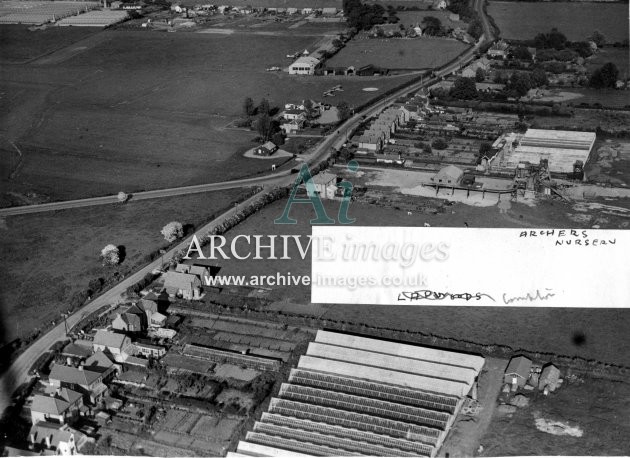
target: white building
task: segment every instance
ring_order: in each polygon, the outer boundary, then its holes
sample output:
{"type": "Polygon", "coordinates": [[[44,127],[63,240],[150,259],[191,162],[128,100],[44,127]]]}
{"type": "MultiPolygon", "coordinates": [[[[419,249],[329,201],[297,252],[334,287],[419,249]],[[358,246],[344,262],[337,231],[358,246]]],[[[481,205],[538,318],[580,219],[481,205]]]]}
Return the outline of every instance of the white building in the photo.
{"type": "Polygon", "coordinates": [[[316,69],[320,63],[319,59],[309,56],[302,56],[290,65],[289,70],[289,75],[313,75],[316,69]]]}

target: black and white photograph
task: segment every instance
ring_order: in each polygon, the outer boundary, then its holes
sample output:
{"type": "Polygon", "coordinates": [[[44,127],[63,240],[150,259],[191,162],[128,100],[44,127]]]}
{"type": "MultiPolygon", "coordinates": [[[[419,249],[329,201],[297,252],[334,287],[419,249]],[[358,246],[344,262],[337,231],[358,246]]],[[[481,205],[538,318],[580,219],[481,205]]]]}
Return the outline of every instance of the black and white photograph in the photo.
{"type": "Polygon", "coordinates": [[[630,456],[630,9],[625,0],[0,0],[0,456],[301,457],[349,456],[451,458],[478,457],[630,456]]]}

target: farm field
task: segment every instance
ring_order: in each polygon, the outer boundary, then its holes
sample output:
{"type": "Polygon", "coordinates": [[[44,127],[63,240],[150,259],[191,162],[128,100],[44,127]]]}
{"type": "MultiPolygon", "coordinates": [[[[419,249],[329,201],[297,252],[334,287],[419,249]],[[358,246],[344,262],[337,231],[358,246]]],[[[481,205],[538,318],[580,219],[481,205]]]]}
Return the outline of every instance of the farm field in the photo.
{"type": "MultiPolygon", "coordinates": [[[[286,8],[290,7],[297,8],[314,8],[335,7],[341,10],[342,6],[342,0],[246,0],[227,0],[222,1],[221,5],[236,6],[246,6],[272,8],[286,8]]],[[[184,0],[181,5],[189,6],[193,6],[196,4],[194,0],[184,0]]]]}
{"type": "Polygon", "coordinates": [[[3,67],[0,76],[0,92],[7,99],[0,109],[1,166],[8,171],[18,161],[10,140],[21,149],[24,159],[16,176],[10,180],[4,173],[0,181],[0,195],[10,192],[42,194],[52,200],[84,197],[115,193],[123,189],[127,192],[228,180],[262,172],[268,169],[267,162],[242,157],[242,152],[252,147],[257,133],[225,127],[240,115],[243,98],[250,96],[257,102],[266,97],[274,106],[306,98],[322,100],[323,91],[341,83],[345,91],[324,100],[333,104],[345,99],[350,105],[360,104],[408,80],[410,76],[373,78],[297,77],[264,71],[270,65],[288,65],[286,54],[310,47],[320,37],[252,36],[244,34],[165,33],[140,31],[103,31],[92,47],[79,53],[56,52],[28,65],[3,67]],[[380,89],[375,92],[366,92],[361,89],[372,86],[380,89]]]}
{"type": "Polygon", "coordinates": [[[20,335],[26,335],[36,328],[57,319],[60,313],[68,309],[69,300],[73,294],[86,289],[90,280],[110,276],[116,271],[123,275],[146,263],[145,256],[167,244],[159,232],[167,222],[176,221],[197,226],[209,220],[222,209],[231,207],[241,194],[241,190],[230,190],[125,204],[68,210],[30,215],[9,217],[4,222],[5,226],[0,229],[0,249],[3,261],[0,280],[4,286],[0,294],[1,312],[3,317],[14,316],[20,319],[2,336],[8,341],[20,335]],[[117,269],[104,268],[99,261],[100,250],[109,243],[125,247],[125,258],[117,269]]]}
{"type": "Polygon", "coordinates": [[[618,456],[625,455],[630,447],[630,384],[626,383],[586,378],[583,382],[565,384],[557,392],[545,397],[537,393],[530,395],[531,402],[528,407],[520,408],[513,414],[502,414],[496,410],[487,432],[480,442],[485,447],[481,456],[517,456],[530,455],[534,456],[581,455],[618,456]],[[536,419],[542,419],[560,422],[570,427],[578,428],[583,434],[578,437],[567,435],[555,435],[539,430],[536,426],[536,419]]]}
{"type": "Polygon", "coordinates": [[[102,28],[80,27],[72,27],[66,28],[56,27],[52,27],[34,32],[29,31],[26,26],[5,24],[0,26],[0,62],[7,63],[20,63],[39,56],[67,46],[98,32],[102,28]]]}
{"type": "MultiPolygon", "coordinates": [[[[321,307],[327,308],[323,318],[401,329],[407,329],[490,344],[505,344],[513,347],[600,359],[615,363],[630,365],[630,343],[626,331],[630,323],[630,310],[588,309],[520,309],[447,307],[389,307],[386,312],[381,306],[317,306],[313,308],[313,315],[321,316],[321,307]],[[574,344],[574,337],[584,332],[585,340],[579,344],[574,344]]],[[[464,221],[471,227],[583,227],[569,218],[574,211],[570,206],[556,201],[532,207],[513,203],[512,216],[501,215],[496,207],[473,207],[456,203],[446,208],[445,212],[433,215],[415,211],[410,217],[406,211],[354,202],[349,209],[349,217],[356,218],[356,225],[373,226],[422,226],[426,221],[433,227],[464,227],[464,221]]],[[[308,221],[313,217],[311,206],[293,206],[291,216],[300,223],[279,228],[272,221],[283,213],[284,202],[280,201],[271,205],[227,234],[229,245],[231,237],[241,234],[310,234],[308,221]]],[[[291,260],[272,260],[245,262],[233,260],[221,261],[221,275],[274,275],[278,272],[299,275],[310,275],[310,257],[302,260],[295,249],[291,260]]],[[[270,300],[287,301],[287,312],[292,310],[290,303],[307,304],[310,300],[310,287],[291,287],[275,288],[269,296],[270,300]]],[[[425,204],[438,208],[444,202],[416,197],[412,200],[418,205],[425,204]]],[[[335,215],[339,204],[326,202],[327,214],[335,215]]],[[[274,309],[282,309],[282,301],[274,304],[274,309]]],[[[614,224],[603,228],[618,228],[614,224]]]]}
{"type": "Polygon", "coordinates": [[[465,22],[461,21],[451,21],[449,17],[451,13],[447,11],[436,11],[430,10],[428,11],[397,11],[396,14],[400,19],[399,23],[404,25],[406,27],[417,25],[422,23],[423,18],[430,16],[438,18],[443,26],[447,28],[453,28],[460,27],[465,30],[467,26],[465,22]]]}
{"type": "Polygon", "coordinates": [[[490,1],[488,7],[488,13],[495,21],[500,30],[501,37],[506,39],[523,40],[533,39],[537,33],[547,32],[555,27],[564,34],[571,41],[585,40],[595,30],[600,30],[609,42],[619,42],[628,38],[628,6],[624,3],[553,2],[506,2],[490,1]]]}
{"type": "Polygon", "coordinates": [[[581,88],[574,91],[570,89],[568,90],[582,95],[580,97],[573,100],[572,101],[574,105],[578,105],[581,103],[596,104],[598,103],[605,107],[622,108],[630,106],[630,92],[626,90],[617,90],[611,89],[605,90],[601,90],[585,88],[581,88]]]}
{"type": "Polygon", "coordinates": [[[433,38],[405,39],[366,39],[352,40],[338,53],[326,63],[330,66],[354,66],[358,68],[370,64],[391,69],[426,69],[440,66],[450,61],[467,48],[465,44],[456,40],[433,38]]]}

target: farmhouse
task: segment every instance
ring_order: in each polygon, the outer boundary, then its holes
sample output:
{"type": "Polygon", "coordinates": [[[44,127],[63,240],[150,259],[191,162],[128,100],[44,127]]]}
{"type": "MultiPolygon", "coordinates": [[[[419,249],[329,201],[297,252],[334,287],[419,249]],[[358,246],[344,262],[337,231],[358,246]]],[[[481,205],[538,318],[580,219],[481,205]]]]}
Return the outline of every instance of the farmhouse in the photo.
{"type": "Polygon", "coordinates": [[[597,136],[594,132],[582,132],[534,129],[528,129],[526,133],[518,140],[515,148],[510,147],[505,150],[501,165],[505,167],[516,168],[519,163],[526,162],[533,164],[539,164],[542,159],[547,159],[550,173],[563,174],[572,173],[583,167],[587,163],[597,136]]]}
{"type": "Polygon", "coordinates": [[[441,169],[436,175],[431,178],[431,181],[437,184],[449,184],[454,186],[458,184],[462,178],[464,174],[463,170],[453,165],[449,165],[441,169]]]}
{"type": "Polygon", "coordinates": [[[523,356],[512,357],[504,375],[504,383],[511,385],[514,391],[518,387],[523,387],[528,381],[532,364],[531,360],[523,356]]]}
{"type": "Polygon", "coordinates": [[[281,113],[281,115],[284,119],[289,120],[303,120],[305,119],[304,110],[300,109],[287,109],[281,113]]]}
{"type": "Polygon", "coordinates": [[[75,434],[77,431],[65,425],[60,427],[59,425],[47,422],[38,422],[31,427],[28,438],[29,447],[34,451],[43,455],[54,454],[63,456],[76,455],[78,451],[75,434]]]}
{"type": "Polygon", "coordinates": [[[291,134],[296,132],[304,127],[305,121],[306,120],[300,119],[296,120],[295,120],[281,124],[280,127],[284,132],[286,135],[291,134]]]}
{"type": "Polygon", "coordinates": [[[468,78],[474,78],[478,69],[480,69],[486,72],[490,69],[490,63],[488,59],[484,57],[475,61],[468,66],[462,71],[461,76],[468,78]]]}
{"type": "Polygon", "coordinates": [[[261,145],[255,149],[255,154],[261,156],[270,156],[275,153],[278,149],[278,146],[273,143],[274,142],[269,141],[262,145],[261,145]]]}
{"type": "Polygon", "coordinates": [[[50,387],[57,389],[67,388],[82,393],[84,400],[88,401],[93,404],[97,404],[107,391],[107,386],[102,383],[103,379],[103,373],[82,367],[74,368],[76,367],[55,364],[51,370],[49,377],[49,383],[50,387]]]}
{"type": "Polygon", "coordinates": [[[417,456],[436,457],[467,396],[476,398],[478,377],[484,365],[483,357],[436,349],[320,330],[295,368],[290,370],[288,381],[282,384],[276,397],[271,399],[268,409],[239,443],[235,453],[256,456],[299,456],[303,454],[314,456],[366,455],[371,456],[417,456]]]}
{"type": "Polygon", "coordinates": [[[314,75],[315,69],[319,67],[320,63],[319,59],[309,56],[301,56],[294,62],[290,65],[289,70],[289,75],[314,75]]]}

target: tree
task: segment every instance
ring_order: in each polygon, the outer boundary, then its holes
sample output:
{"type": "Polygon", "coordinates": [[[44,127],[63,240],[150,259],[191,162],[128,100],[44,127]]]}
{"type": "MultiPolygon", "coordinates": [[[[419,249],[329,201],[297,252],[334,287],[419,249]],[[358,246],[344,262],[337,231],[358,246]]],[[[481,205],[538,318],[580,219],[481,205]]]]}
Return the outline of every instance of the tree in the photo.
{"type": "Polygon", "coordinates": [[[281,132],[277,132],[273,134],[272,139],[273,143],[278,146],[280,146],[284,144],[285,143],[285,139],[283,134],[281,132]]]}
{"type": "Polygon", "coordinates": [[[504,73],[500,71],[497,71],[493,79],[494,82],[498,84],[505,84],[507,81],[507,79],[504,73]]]}
{"type": "Polygon", "coordinates": [[[448,145],[446,141],[445,140],[441,138],[436,138],[431,144],[431,146],[436,149],[441,150],[446,149],[448,145]]]}
{"type": "Polygon", "coordinates": [[[102,249],[101,253],[101,257],[103,265],[108,266],[114,266],[119,264],[120,260],[120,253],[118,248],[114,244],[109,244],[102,249]]]}
{"type": "Polygon", "coordinates": [[[566,36],[560,32],[557,28],[552,28],[549,33],[540,33],[535,37],[534,41],[536,48],[543,49],[548,48],[552,48],[558,50],[564,49],[567,42],[566,36]]]}
{"type": "Polygon", "coordinates": [[[125,192],[121,191],[120,191],[117,196],[117,198],[118,202],[122,203],[126,203],[128,201],[129,197],[125,192]]]}
{"type": "Polygon", "coordinates": [[[475,76],[475,81],[480,83],[484,81],[486,76],[485,71],[480,67],[478,68],[477,68],[475,76]]]}
{"type": "Polygon", "coordinates": [[[617,79],[618,79],[619,71],[615,64],[609,61],[600,68],[595,70],[591,76],[589,82],[589,86],[600,89],[603,88],[615,87],[617,79]]]}
{"type": "Polygon", "coordinates": [[[269,102],[266,98],[263,98],[259,104],[257,110],[258,115],[262,114],[269,114],[271,110],[269,102]]]}
{"type": "Polygon", "coordinates": [[[259,113],[256,119],[253,124],[253,126],[260,136],[263,141],[268,141],[272,134],[273,121],[267,112],[263,112],[265,111],[259,113]]]}
{"type": "Polygon", "coordinates": [[[350,118],[351,114],[351,111],[349,107],[347,102],[343,101],[342,101],[337,105],[338,117],[340,121],[344,121],[350,118]]]}
{"type": "Polygon", "coordinates": [[[455,81],[450,91],[451,96],[459,99],[468,100],[477,98],[478,94],[475,82],[472,78],[460,77],[455,80],[455,81]]]}
{"type": "Polygon", "coordinates": [[[431,146],[429,143],[425,143],[422,148],[422,151],[427,154],[433,154],[433,151],[431,146]]]}
{"type": "Polygon", "coordinates": [[[520,73],[516,72],[511,75],[508,87],[516,92],[520,96],[525,96],[532,87],[532,83],[528,73],[520,73]]]}
{"type": "Polygon", "coordinates": [[[488,142],[482,142],[479,147],[478,155],[480,159],[481,158],[490,152],[492,148],[492,144],[488,142]]]}
{"type": "Polygon", "coordinates": [[[248,118],[254,115],[255,111],[254,101],[251,97],[247,97],[244,99],[243,106],[243,114],[245,118],[248,118]]]}
{"type": "Polygon", "coordinates": [[[533,87],[539,87],[544,86],[548,84],[548,81],[546,73],[542,68],[535,68],[532,72],[530,77],[533,87]]]}
{"type": "Polygon", "coordinates": [[[180,222],[172,221],[167,224],[162,228],[161,233],[164,237],[166,241],[170,243],[184,236],[183,226],[180,222]]]}
{"type": "Polygon", "coordinates": [[[512,49],[512,56],[517,59],[530,61],[532,58],[531,52],[524,46],[519,46],[512,49]]]}
{"type": "Polygon", "coordinates": [[[596,44],[598,48],[603,47],[606,43],[606,39],[604,35],[598,30],[595,30],[589,38],[592,41],[596,44]]]}
{"type": "Polygon", "coordinates": [[[482,36],[483,32],[483,26],[480,20],[478,19],[474,19],[469,25],[467,29],[467,33],[477,40],[482,36]]]}
{"type": "Polygon", "coordinates": [[[422,25],[423,33],[425,34],[434,36],[442,34],[442,26],[441,21],[437,18],[433,16],[427,16],[422,19],[422,25]]]}
{"type": "Polygon", "coordinates": [[[343,47],[344,45],[344,43],[339,39],[335,39],[332,41],[332,45],[336,48],[339,49],[343,47]]]}

